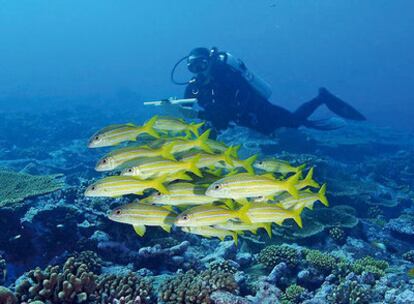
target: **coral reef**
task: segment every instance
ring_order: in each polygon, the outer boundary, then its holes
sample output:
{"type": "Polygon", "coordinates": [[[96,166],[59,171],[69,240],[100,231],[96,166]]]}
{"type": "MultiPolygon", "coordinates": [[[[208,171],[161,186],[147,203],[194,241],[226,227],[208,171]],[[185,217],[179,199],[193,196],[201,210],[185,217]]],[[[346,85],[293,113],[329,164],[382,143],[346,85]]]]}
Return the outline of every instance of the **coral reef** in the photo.
{"type": "Polygon", "coordinates": [[[190,304],[194,303],[212,303],[211,294],[215,291],[221,290],[236,293],[238,292],[238,286],[233,274],[237,271],[227,262],[222,262],[220,263],[213,263],[205,270],[199,273],[193,270],[191,270],[185,273],[180,273],[176,276],[165,281],[160,288],[160,299],[167,304],[186,303],[190,304]]]}
{"type": "Polygon", "coordinates": [[[11,290],[7,289],[6,287],[0,286],[0,303],[5,304],[17,304],[18,302],[18,301],[16,297],[11,290]]]}
{"type": "Polygon", "coordinates": [[[16,294],[20,302],[25,302],[37,300],[46,301],[49,303],[87,303],[96,300],[95,289],[96,291],[96,276],[88,270],[87,266],[76,261],[75,257],[70,257],[62,267],[58,266],[48,266],[44,271],[38,268],[29,272],[26,279],[22,280],[16,288],[16,294]]]}
{"type": "Polygon", "coordinates": [[[405,252],[403,255],[403,259],[412,263],[414,263],[414,250],[412,250],[405,252]]]}
{"type": "Polygon", "coordinates": [[[306,261],[312,266],[323,273],[328,274],[335,268],[337,262],[335,257],[327,253],[324,253],[317,250],[309,250],[306,254],[306,261]]]}
{"type": "Polygon", "coordinates": [[[2,187],[0,189],[0,208],[11,204],[21,202],[26,198],[40,195],[52,192],[60,189],[64,186],[62,182],[55,180],[60,175],[44,176],[35,176],[23,173],[19,173],[8,170],[0,170],[0,179],[2,187]]]}
{"type": "Polygon", "coordinates": [[[268,268],[271,269],[280,263],[284,262],[290,267],[295,267],[298,263],[299,259],[298,258],[298,254],[297,250],[293,248],[286,245],[272,245],[265,248],[260,252],[258,257],[258,261],[263,264],[268,268]]]}
{"type": "Polygon", "coordinates": [[[0,254],[0,285],[3,285],[6,281],[7,271],[7,267],[5,259],[4,260],[0,254]]]}
{"type": "Polygon", "coordinates": [[[302,303],[305,298],[307,293],[306,289],[296,284],[293,284],[286,288],[286,289],[281,297],[281,304],[297,304],[302,303]]]}

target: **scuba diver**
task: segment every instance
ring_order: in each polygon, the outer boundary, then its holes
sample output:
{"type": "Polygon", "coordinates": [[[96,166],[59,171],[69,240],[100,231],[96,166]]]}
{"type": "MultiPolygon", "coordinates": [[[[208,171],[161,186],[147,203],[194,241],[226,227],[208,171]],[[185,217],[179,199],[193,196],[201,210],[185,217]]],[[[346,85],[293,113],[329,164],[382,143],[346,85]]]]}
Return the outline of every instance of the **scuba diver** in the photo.
{"type": "Polygon", "coordinates": [[[332,94],[326,88],[320,88],[318,96],[303,104],[294,112],[273,104],[268,100],[272,93],[268,84],[256,75],[249,71],[243,62],[227,52],[222,52],[215,48],[194,48],[189,55],[184,57],[176,63],[171,73],[171,80],[176,84],[187,85],[184,98],[196,98],[198,106],[202,108],[197,114],[198,118],[209,121],[213,129],[217,132],[227,128],[231,122],[241,126],[247,127],[268,135],[280,127],[297,128],[301,126],[321,130],[332,130],[342,127],[330,119],[314,120],[309,119],[312,113],[321,105],[325,105],[333,112],[342,118],[359,121],[366,120],[364,116],[351,106],[332,94]],[[187,82],[177,82],[174,77],[177,66],[186,60],[188,70],[195,76],[187,82]]]}

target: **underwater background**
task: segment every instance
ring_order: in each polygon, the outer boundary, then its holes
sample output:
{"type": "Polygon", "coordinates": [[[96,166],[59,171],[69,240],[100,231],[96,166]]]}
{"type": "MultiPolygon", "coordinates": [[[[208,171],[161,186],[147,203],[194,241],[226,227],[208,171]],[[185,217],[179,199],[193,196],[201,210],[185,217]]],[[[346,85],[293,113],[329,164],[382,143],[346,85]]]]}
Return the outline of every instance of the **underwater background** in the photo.
{"type": "MultiPolygon", "coordinates": [[[[414,157],[413,120],[414,46],[413,1],[346,1],[229,1],[44,1],[2,1],[0,5],[0,303],[358,303],[414,303],[414,157]],[[155,115],[169,115],[162,107],[145,107],[142,102],[183,96],[183,88],[170,83],[170,70],[178,60],[198,46],[217,47],[242,59],[250,69],[270,83],[273,93],[271,101],[292,110],[316,95],[319,87],[325,87],[353,105],[367,117],[367,122],[347,122],[343,128],[327,132],[305,129],[280,129],[269,137],[237,125],[226,130],[216,138],[229,146],[241,145],[238,155],[242,160],[257,154],[260,160],[272,157],[314,169],[314,179],[320,184],[326,183],[329,207],[317,203],[302,213],[303,229],[289,219],[282,225],[273,224],[271,239],[264,229],[239,235],[237,247],[232,239],[209,238],[185,233],[175,226],[169,233],[158,227],[148,227],[144,237],[139,237],[130,226],[107,219],[108,212],[135,200],[135,195],[112,198],[85,198],[85,189],[106,174],[95,170],[95,163],[112,148],[88,149],[88,141],[95,132],[111,124],[132,123],[142,125],[155,115]]],[[[176,76],[186,81],[192,75],[180,68],[176,76]]],[[[322,108],[314,117],[333,115],[322,108]]]]}

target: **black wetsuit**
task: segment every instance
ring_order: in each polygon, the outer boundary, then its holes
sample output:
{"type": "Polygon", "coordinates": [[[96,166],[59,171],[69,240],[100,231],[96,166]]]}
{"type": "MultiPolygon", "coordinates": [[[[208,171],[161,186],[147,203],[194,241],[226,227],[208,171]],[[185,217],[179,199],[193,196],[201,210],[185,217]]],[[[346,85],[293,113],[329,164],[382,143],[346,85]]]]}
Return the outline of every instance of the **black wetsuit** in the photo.
{"type": "Polygon", "coordinates": [[[321,89],[319,95],[315,98],[299,107],[295,112],[293,112],[271,103],[252,88],[248,82],[239,71],[235,70],[221,61],[214,61],[210,69],[210,81],[206,82],[196,80],[186,87],[185,98],[197,98],[199,106],[203,108],[199,113],[199,118],[210,122],[213,128],[219,131],[227,128],[231,121],[238,125],[250,128],[265,134],[268,134],[281,127],[296,128],[302,125],[313,128],[324,130],[333,129],[332,127],[324,124],[320,124],[320,121],[311,121],[307,118],[322,104],[326,104],[333,111],[343,117],[352,119],[361,120],[365,118],[350,106],[331,94],[326,89],[321,89]],[[346,113],[351,114],[346,117],[346,113]]]}

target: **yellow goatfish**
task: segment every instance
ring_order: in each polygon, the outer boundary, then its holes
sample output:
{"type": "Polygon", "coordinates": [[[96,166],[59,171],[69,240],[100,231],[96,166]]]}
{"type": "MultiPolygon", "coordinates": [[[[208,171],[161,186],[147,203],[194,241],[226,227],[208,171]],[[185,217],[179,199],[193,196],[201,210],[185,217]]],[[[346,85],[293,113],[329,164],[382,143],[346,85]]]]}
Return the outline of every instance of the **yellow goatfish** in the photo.
{"type": "Polygon", "coordinates": [[[172,205],[170,206],[196,205],[209,204],[217,201],[217,199],[205,195],[206,187],[189,183],[180,182],[173,184],[167,186],[169,194],[155,193],[147,198],[147,202],[157,204],[172,205]]]}
{"type": "Polygon", "coordinates": [[[231,165],[232,167],[233,163],[231,156],[233,153],[233,149],[234,148],[230,147],[223,153],[217,154],[209,154],[200,152],[196,152],[192,153],[189,155],[184,156],[181,160],[187,162],[191,161],[198,156],[199,160],[196,167],[200,168],[203,168],[212,167],[220,163],[220,162],[227,163],[230,167],[231,165]]]}
{"type": "Polygon", "coordinates": [[[156,206],[140,203],[134,202],[129,204],[122,206],[112,211],[110,215],[108,216],[110,220],[117,222],[133,225],[135,231],[138,235],[142,236],[145,234],[146,228],[145,226],[158,226],[165,230],[169,233],[177,215],[176,213],[169,209],[160,206],[156,206]]]}
{"type": "Polygon", "coordinates": [[[245,198],[266,197],[274,194],[280,191],[286,191],[296,198],[298,197],[298,191],[295,186],[298,183],[299,173],[295,174],[285,181],[276,180],[270,175],[254,175],[247,173],[242,173],[225,177],[215,182],[209,186],[206,192],[206,195],[218,198],[227,198],[238,199],[245,198]]]}
{"type": "Polygon", "coordinates": [[[198,137],[194,139],[185,139],[181,138],[174,139],[169,142],[173,143],[172,153],[175,154],[185,152],[190,150],[193,149],[201,150],[208,153],[213,154],[214,152],[209,146],[207,142],[211,130],[207,130],[202,134],[198,137]]]}
{"type": "Polygon", "coordinates": [[[158,157],[154,158],[149,158],[140,160],[134,165],[132,160],[130,168],[128,164],[125,164],[127,168],[122,171],[120,175],[127,176],[135,176],[144,179],[156,177],[164,175],[178,173],[184,171],[191,172],[200,177],[202,177],[202,174],[200,170],[197,166],[198,160],[200,158],[194,158],[191,162],[177,161],[169,160],[158,157]]]}
{"type": "Polygon", "coordinates": [[[234,158],[230,158],[233,164],[232,165],[227,162],[227,163],[219,164],[215,165],[219,168],[225,168],[229,170],[233,170],[235,169],[242,168],[251,174],[254,174],[254,171],[253,164],[256,160],[258,155],[254,155],[246,159],[242,160],[234,158]]]}
{"type": "Polygon", "coordinates": [[[192,227],[207,226],[219,224],[224,223],[232,219],[238,219],[244,222],[250,223],[250,221],[246,214],[247,208],[245,208],[249,206],[244,206],[238,210],[231,210],[227,208],[222,206],[206,205],[200,205],[202,206],[193,207],[186,210],[179,215],[176,220],[175,223],[176,226],[185,227],[192,227]]]}
{"type": "Polygon", "coordinates": [[[266,159],[258,161],[254,164],[255,168],[263,170],[270,173],[278,173],[284,175],[285,175],[289,173],[296,173],[302,170],[306,167],[306,164],[301,165],[297,167],[292,166],[289,162],[283,160],[273,159],[266,159]]]}
{"type": "Polygon", "coordinates": [[[262,202],[256,202],[250,204],[248,203],[243,206],[247,208],[247,214],[252,224],[253,223],[275,223],[280,225],[287,219],[293,219],[301,229],[302,227],[302,221],[300,215],[303,210],[288,210],[281,207],[275,204],[271,204],[262,202]]]}
{"type": "Polygon", "coordinates": [[[227,236],[228,236],[232,237],[236,246],[238,245],[238,233],[234,231],[224,230],[226,229],[220,229],[208,226],[202,226],[198,227],[183,227],[181,228],[184,232],[198,235],[209,238],[210,237],[216,237],[220,239],[222,241],[224,241],[227,236]]]}
{"type": "Polygon", "coordinates": [[[326,195],[326,184],[323,184],[318,193],[316,193],[309,191],[305,191],[299,192],[298,198],[288,197],[278,202],[277,205],[281,206],[282,208],[292,210],[296,210],[306,208],[313,210],[313,206],[315,202],[319,201],[328,208],[329,204],[326,195]]]}
{"type": "Polygon", "coordinates": [[[99,180],[88,187],[85,192],[85,196],[90,197],[119,197],[123,195],[132,194],[142,195],[146,189],[155,189],[162,193],[168,193],[168,191],[163,184],[166,180],[168,176],[164,176],[156,179],[150,180],[141,180],[137,178],[133,177],[125,176],[110,176],[99,180]]]}
{"type": "Polygon", "coordinates": [[[122,148],[109,153],[100,160],[98,162],[96,165],[95,170],[101,172],[106,171],[110,171],[116,169],[125,163],[134,159],[156,157],[162,157],[166,159],[175,160],[174,156],[171,153],[172,145],[164,145],[159,148],[153,149],[146,147],[135,146],[122,148]]]}
{"type": "MultiPolygon", "coordinates": [[[[207,143],[212,150],[217,153],[218,152],[224,153],[226,150],[230,147],[228,146],[222,142],[213,139],[209,139],[208,138],[207,143]]],[[[233,147],[233,152],[232,156],[236,158],[238,158],[238,151],[241,147],[241,145],[238,145],[233,147]]]]}
{"type": "Polygon", "coordinates": [[[154,129],[158,130],[159,131],[169,133],[167,132],[172,132],[176,134],[178,133],[185,132],[188,136],[190,131],[192,133],[198,137],[199,135],[199,128],[203,126],[204,122],[199,123],[197,124],[193,123],[187,124],[183,119],[171,117],[158,117],[154,125],[154,129]]]}
{"type": "Polygon", "coordinates": [[[88,147],[91,148],[114,146],[127,141],[136,141],[137,137],[142,134],[148,134],[154,137],[159,138],[159,134],[152,128],[157,118],[156,116],[152,118],[142,126],[138,126],[131,123],[125,124],[121,124],[111,125],[96,132],[90,139],[88,143],[88,147]]]}
{"type": "Polygon", "coordinates": [[[249,231],[253,233],[254,234],[256,234],[258,229],[262,228],[265,229],[270,238],[271,236],[272,238],[272,232],[271,227],[272,223],[254,223],[256,224],[250,223],[252,224],[245,223],[238,221],[228,221],[228,222],[220,224],[213,226],[216,228],[234,231],[249,231]]]}

